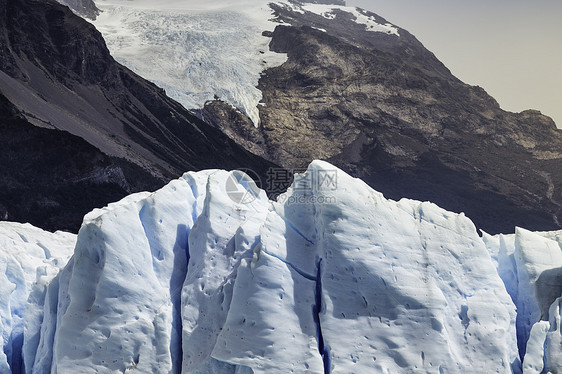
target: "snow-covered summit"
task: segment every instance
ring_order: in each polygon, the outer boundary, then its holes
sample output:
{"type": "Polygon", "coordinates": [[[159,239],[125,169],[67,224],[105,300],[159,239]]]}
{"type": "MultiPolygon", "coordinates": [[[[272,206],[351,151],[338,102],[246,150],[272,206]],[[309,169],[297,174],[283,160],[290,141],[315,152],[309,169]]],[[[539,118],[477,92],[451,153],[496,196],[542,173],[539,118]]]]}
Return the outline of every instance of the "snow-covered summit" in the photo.
{"type": "MultiPolygon", "coordinates": [[[[92,22],[102,34],[112,55],[121,63],[165,89],[168,95],[181,103],[188,109],[201,109],[207,101],[217,97],[235,107],[250,118],[257,127],[260,121],[258,108],[262,95],[257,87],[260,76],[264,70],[283,64],[286,60],[286,55],[269,51],[270,38],[262,34],[266,31],[272,31],[280,23],[275,16],[268,0],[220,0],[216,1],[174,0],[159,1],[147,0],[95,0],[95,5],[101,12],[92,22]]],[[[329,17],[335,17],[331,10],[346,11],[368,30],[398,34],[397,29],[389,24],[378,24],[374,18],[366,15],[355,8],[338,5],[314,4],[283,1],[273,2],[303,13],[317,13],[329,17]]]]}
{"type": "Polygon", "coordinates": [[[336,11],[351,13],[354,18],[356,23],[365,25],[367,31],[374,32],[382,32],[399,36],[399,32],[397,27],[389,23],[379,23],[373,15],[368,15],[359,8],[352,8],[340,5],[318,4],[305,3],[298,5],[292,4],[293,9],[298,11],[315,13],[329,19],[334,19],[336,16],[336,11]]]}

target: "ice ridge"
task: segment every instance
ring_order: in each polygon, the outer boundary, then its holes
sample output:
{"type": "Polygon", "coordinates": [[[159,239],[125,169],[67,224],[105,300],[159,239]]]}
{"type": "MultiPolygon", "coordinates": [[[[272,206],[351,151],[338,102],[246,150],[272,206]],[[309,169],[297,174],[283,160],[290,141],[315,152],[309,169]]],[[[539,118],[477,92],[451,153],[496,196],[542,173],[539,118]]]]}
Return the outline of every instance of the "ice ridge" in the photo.
{"type": "MultiPolygon", "coordinates": [[[[220,170],[187,173],[156,192],[136,194],[87,215],[77,237],[69,237],[75,253],[63,269],[61,262],[25,291],[17,294],[12,286],[3,288],[1,310],[4,344],[1,372],[49,373],[90,372],[285,374],[290,373],[401,373],[414,372],[447,373],[537,373],[560,370],[562,287],[559,281],[562,264],[560,233],[532,233],[519,228],[514,235],[479,236],[472,222],[462,214],[450,213],[430,203],[408,200],[392,201],[328,163],[316,160],[275,203],[261,191],[252,191],[253,198],[240,203],[226,188],[234,179],[231,173],[220,170]],[[25,329],[10,328],[9,321],[24,321],[25,329]],[[25,308],[8,308],[15,299],[25,301],[25,308]],[[22,338],[21,355],[9,343],[22,338]],[[24,356],[21,366],[12,356],[24,356]]],[[[70,250],[68,243],[49,242],[33,249],[42,263],[70,250]]],[[[14,248],[24,248],[24,241],[15,236],[11,227],[7,232],[14,248]]],[[[19,261],[30,275],[43,265],[24,260],[19,261]]],[[[254,188],[245,182],[237,188],[254,188]]],[[[13,275],[4,284],[13,284],[13,275]]]]}

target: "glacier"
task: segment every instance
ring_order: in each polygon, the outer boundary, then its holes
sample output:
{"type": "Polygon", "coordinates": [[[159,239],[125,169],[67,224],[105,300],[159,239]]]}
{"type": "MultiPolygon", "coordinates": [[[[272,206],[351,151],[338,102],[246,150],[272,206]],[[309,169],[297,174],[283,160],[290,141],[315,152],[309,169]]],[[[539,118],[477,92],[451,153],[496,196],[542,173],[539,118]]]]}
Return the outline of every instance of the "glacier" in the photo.
{"type": "Polygon", "coordinates": [[[562,343],[560,332],[560,327],[562,295],[562,231],[548,232],[531,232],[521,228],[516,228],[515,234],[490,236],[484,233],[483,238],[493,257],[497,268],[513,301],[517,308],[517,330],[519,350],[523,363],[523,373],[553,373],[562,370],[562,343]]]}
{"type": "MultiPolygon", "coordinates": [[[[283,22],[275,16],[271,3],[301,13],[308,12],[334,18],[333,10],[350,13],[358,24],[364,25],[367,31],[380,32],[398,35],[398,29],[390,24],[378,24],[374,18],[358,8],[335,5],[310,4],[305,2],[254,0],[219,0],[204,2],[192,0],[168,0],[155,2],[151,0],[93,0],[100,13],[93,19],[88,19],[102,34],[113,57],[119,62],[165,90],[167,95],[179,102],[187,109],[202,109],[207,102],[217,98],[231,105],[249,118],[257,128],[260,122],[259,105],[263,105],[261,91],[257,88],[260,77],[267,69],[282,65],[287,59],[286,54],[272,52],[269,48],[270,39],[264,32],[270,31],[283,22]]],[[[73,10],[79,14],[83,10],[76,6],[73,10]]],[[[65,0],[59,0],[62,4],[67,5],[65,0]]]]}
{"type": "Polygon", "coordinates": [[[480,235],[468,217],[443,210],[432,203],[403,199],[395,202],[324,161],[313,161],[304,174],[297,175],[290,189],[274,202],[237,172],[214,170],[187,173],[154,193],[138,193],[86,215],[78,235],[45,232],[29,225],[0,223],[0,263],[3,276],[0,313],[3,338],[0,372],[20,373],[233,373],[237,374],[282,373],[554,373],[561,370],[562,268],[562,232],[536,233],[517,228],[513,235],[480,235]]]}
{"type": "Polygon", "coordinates": [[[23,367],[22,354],[23,339],[25,333],[29,342],[37,341],[38,335],[34,334],[28,334],[29,329],[37,331],[41,324],[45,290],[50,282],[67,263],[72,255],[76,241],[76,235],[63,232],[49,233],[28,224],[23,224],[8,222],[0,222],[0,331],[2,335],[2,349],[0,353],[0,373],[9,373],[12,368],[16,373],[23,367]]]}

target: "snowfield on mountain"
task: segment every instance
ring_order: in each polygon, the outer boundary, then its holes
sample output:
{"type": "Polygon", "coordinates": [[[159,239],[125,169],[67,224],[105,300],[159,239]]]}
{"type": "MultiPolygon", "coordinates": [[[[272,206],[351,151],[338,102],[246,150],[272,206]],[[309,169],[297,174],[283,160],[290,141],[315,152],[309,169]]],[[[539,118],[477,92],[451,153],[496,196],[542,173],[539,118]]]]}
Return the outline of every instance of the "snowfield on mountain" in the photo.
{"type": "Polygon", "coordinates": [[[48,373],[94,372],[185,373],[487,373],[536,373],[560,370],[562,232],[534,233],[518,229],[514,235],[479,236],[473,223],[462,214],[448,212],[431,203],[408,200],[392,201],[326,162],[313,161],[304,174],[298,175],[290,189],[273,202],[242,174],[216,170],[189,172],[154,193],[138,193],[87,215],[78,236],[45,233],[30,226],[2,224],[1,262],[7,281],[2,294],[3,372],[48,373]],[[56,255],[65,262],[76,239],[73,257],[57,275],[61,262],[45,267],[56,255]],[[22,271],[13,271],[14,255],[22,271]]]}
{"type": "MultiPolygon", "coordinates": [[[[264,70],[283,64],[287,55],[270,51],[269,45],[271,38],[263,35],[265,31],[271,32],[278,25],[283,23],[274,14],[268,0],[244,0],[235,2],[224,0],[204,2],[192,0],[184,1],[169,0],[156,2],[148,0],[125,1],[121,0],[96,0],[95,4],[101,12],[92,22],[102,34],[111,53],[119,62],[165,89],[168,95],[182,104],[188,109],[201,109],[205,103],[217,97],[232,105],[251,119],[256,127],[260,121],[258,107],[262,98],[261,91],[257,88],[260,75],[264,70]]],[[[397,28],[389,24],[382,25],[352,7],[315,4],[301,4],[282,1],[274,4],[301,12],[309,12],[333,19],[332,9],[349,12],[355,16],[357,23],[365,25],[366,30],[398,34],[397,28]]]]}

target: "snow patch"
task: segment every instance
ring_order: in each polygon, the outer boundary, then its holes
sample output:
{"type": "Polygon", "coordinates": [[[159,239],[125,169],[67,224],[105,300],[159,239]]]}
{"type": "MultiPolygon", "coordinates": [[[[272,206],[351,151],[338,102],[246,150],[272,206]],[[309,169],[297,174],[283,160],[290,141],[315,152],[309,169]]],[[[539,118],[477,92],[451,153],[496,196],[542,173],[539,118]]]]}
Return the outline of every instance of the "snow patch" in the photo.
{"type": "Polygon", "coordinates": [[[320,4],[304,4],[300,7],[306,11],[320,15],[325,18],[330,20],[335,19],[337,15],[334,10],[351,13],[355,19],[355,22],[362,25],[365,25],[367,31],[378,32],[399,36],[398,28],[390,23],[382,24],[377,22],[375,16],[364,14],[366,13],[363,9],[344,6],[320,4]]]}
{"type": "Polygon", "coordinates": [[[312,28],[323,32],[327,32],[327,30],[322,28],[315,27],[313,26],[312,28]]]}

